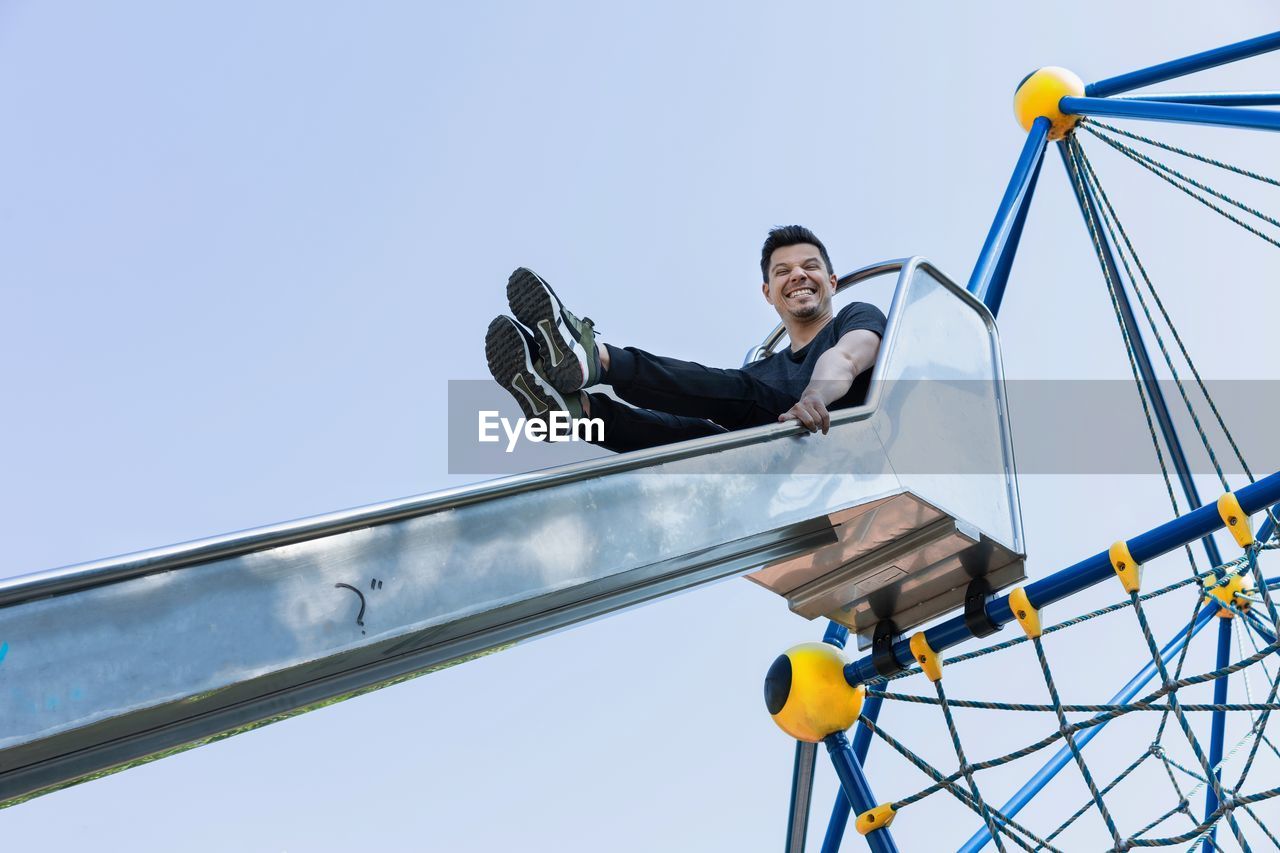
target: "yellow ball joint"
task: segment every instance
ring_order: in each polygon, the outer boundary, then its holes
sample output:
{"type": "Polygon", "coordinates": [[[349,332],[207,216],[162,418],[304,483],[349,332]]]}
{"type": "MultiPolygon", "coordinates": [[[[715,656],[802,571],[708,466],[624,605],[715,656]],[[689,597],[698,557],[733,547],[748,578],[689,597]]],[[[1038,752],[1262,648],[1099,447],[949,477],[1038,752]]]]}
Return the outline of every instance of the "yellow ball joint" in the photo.
{"type": "Polygon", "coordinates": [[[1059,108],[1059,102],[1064,97],[1082,97],[1085,92],[1085,85],[1079,76],[1064,68],[1049,66],[1040,69],[1027,76],[1016,89],[1014,99],[1014,110],[1016,118],[1024,130],[1030,131],[1035,119],[1042,116],[1049,119],[1051,126],[1048,136],[1049,140],[1061,140],[1079,121],[1079,116],[1063,114],[1059,108]]]}
{"type": "Polygon", "coordinates": [[[1218,585],[1218,578],[1211,575],[1202,582],[1206,593],[1204,600],[1206,604],[1216,599],[1222,606],[1216,615],[1220,618],[1233,618],[1235,612],[1225,605],[1231,605],[1241,612],[1247,611],[1251,604],[1247,596],[1254,591],[1253,579],[1237,574],[1230,577],[1225,584],[1218,585]]]}
{"type": "Polygon", "coordinates": [[[857,721],[864,701],[864,687],[850,687],[843,674],[848,661],[836,647],[826,643],[807,643],[793,647],[777,658],[769,669],[765,679],[764,691],[766,706],[775,723],[785,732],[798,740],[817,743],[830,734],[845,731],[857,721]]]}

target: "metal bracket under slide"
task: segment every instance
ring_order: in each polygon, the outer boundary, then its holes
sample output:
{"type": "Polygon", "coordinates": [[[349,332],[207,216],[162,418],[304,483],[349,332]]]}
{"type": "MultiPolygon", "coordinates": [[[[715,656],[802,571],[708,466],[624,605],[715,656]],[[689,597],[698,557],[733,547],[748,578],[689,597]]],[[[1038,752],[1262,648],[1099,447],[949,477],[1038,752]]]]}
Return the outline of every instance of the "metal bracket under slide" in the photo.
{"type": "Polygon", "coordinates": [[[869,648],[876,626],[891,618],[902,632],[965,605],[976,579],[981,579],[986,593],[1012,585],[1026,576],[1022,556],[908,491],[830,516],[836,542],[817,551],[775,564],[747,577],[785,597],[793,611],[810,619],[825,617],[844,625],[858,634],[859,648],[869,648]]]}

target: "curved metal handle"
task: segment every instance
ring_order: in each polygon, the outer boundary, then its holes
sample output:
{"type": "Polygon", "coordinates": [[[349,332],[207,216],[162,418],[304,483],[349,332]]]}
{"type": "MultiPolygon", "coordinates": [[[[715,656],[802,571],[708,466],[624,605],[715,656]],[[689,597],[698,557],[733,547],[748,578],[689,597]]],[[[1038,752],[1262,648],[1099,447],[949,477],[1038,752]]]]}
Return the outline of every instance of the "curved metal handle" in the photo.
{"type": "MultiPolygon", "coordinates": [[[[854,285],[882,275],[898,272],[907,262],[908,258],[899,258],[869,265],[846,274],[837,280],[836,294],[854,285]]],[[[787,334],[784,325],[779,323],[760,344],[748,351],[743,363],[748,364],[772,354],[780,341],[787,334]]]]}

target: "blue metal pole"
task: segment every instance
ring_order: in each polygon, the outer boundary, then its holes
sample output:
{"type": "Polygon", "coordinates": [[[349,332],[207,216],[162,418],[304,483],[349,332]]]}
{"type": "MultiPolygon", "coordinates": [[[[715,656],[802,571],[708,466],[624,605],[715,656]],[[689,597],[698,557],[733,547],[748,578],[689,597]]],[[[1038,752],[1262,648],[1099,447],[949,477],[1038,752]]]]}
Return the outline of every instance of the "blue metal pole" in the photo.
{"type": "MultiPolygon", "coordinates": [[[[1064,745],[999,810],[1004,816],[1013,817],[1065,766],[1074,759],[1070,748],[1064,745]]],[[[1166,660],[1180,651],[1183,645],[1212,619],[1219,608],[1216,602],[1199,610],[1194,620],[1161,649],[1161,657],[1166,660]]],[[[1135,675],[1107,704],[1121,704],[1133,700],[1158,671],[1154,659],[1135,675]]],[[[985,826],[980,829],[959,849],[958,853],[978,853],[991,839],[989,830],[985,826]]],[[[1078,748],[1082,748],[1089,742],[1105,727],[1104,723],[1080,731],[1075,734],[1075,741],[1078,748]]]]}
{"type": "Polygon", "coordinates": [[[1116,100],[1142,100],[1150,102],[1168,102],[1220,106],[1269,106],[1280,105],[1280,92],[1218,92],[1214,93],[1156,93],[1137,96],[1122,96],[1116,100]]]}
{"type": "Polygon", "coordinates": [[[1046,117],[1036,118],[1033,123],[970,278],[967,289],[996,313],[1000,304],[1026,215],[1046,146],[1050,122],[1046,117]]]}
{"type": "MultiPolygon", "coordinates": [[[[1209,766],[1216,769],[1223,756],[1225,729],[1225,711],[1213,711],[1212,716],[1209,755],[1209,766]]],[[[1230,665],[1231,661],[1232,618],[1219,618],[1219,626],[1216,665],[1214,669],[1221,669],[1230,665]]],[[[1213,704],[1223,704],[1227,702],[1228,690],[1228,677],[1224,675],[1215,680],[1213,704]]],[[[1205,820],[1218,808],[1219,802],[1213,785],[1206,785],[1205,820]]],[[[1202,849],[1207,853],[1212,853],[1218,848],[1215,842],[1216,826],[1204,840],[1202,849]]],[[[1214,770],[1215,777],[1220,781],[1222,776],[1220,768],[1214,770]]]]}
{"type": "Polygon", "coordinates": [[[1093,97],[1106,97],[1164,81],[1280,48],[1280,32],[1276,32],[1202,52],[1096,82],[1086,86],[1086,95],[1093,97]]]}
{"type": "Polygon", "coordinates": [[[1042,156],[1036,165],[1022,203],[1020,204],[1004,250],[1000,255],[985,296],[984,301],[994,317],[998,315],[1013,263],[1038,179],[1043,161],[1042,156]]]}
{"type": "Polygon", "coordinates": [[[1280,130],[1280,113],[1261,109],[1168,102],[1140,99],[1116,99],[1067,96],[1059,100],[1059,108],[1063,113],[1071,115],[1098,116],[1248,128],[1267,130],[1280,130]]]}
{"type": "MultiPolygon", "coordinates": [[[[1098,244],[1108,274],[1114,286],[1114,292],[1122,323],[1132,348],[1134,359],[1150,402],[1151,407],[1182,489],[1192,510],[1198,509],[1202,503],[1166,401],[1157,378],[1138,323],[1135,316],[1104,229],[1099,209],[1092,194],[1080,176],[1065,142],[1058,146],[1086,226],[1091,220],[1098,233],[1098,244]]],[[[1207,538],[1202,540],[1210,566],[1221,566],[1222,560],[1213,538],[1207,538]]]]}
{"type": "MultiPolygon", "coordinates": [[[[1132,557],[1141,564],[1223,528],[1224,524],[1214,504],[1194,510],[1127,540],[1132,557]]],[[[1026,586],[1025,590],[1031,605],[1039,609],[1107,580],[1115,580],[1108,552],[1104,550],[1026,586]]],[[[1234,492],[1243,510],[1251,515],[1280,501],[1280,471],[1234,492]]],[[[972,637],[963,615],[957,615],[926,630],[925,635],[930,647],[939,653],[972,637]]],[[[878,675],[870,655],[849,664],[845,669],[846,680],[855,685],[869,681],[878,675]]],[[[991,599],[986,608],[989,619],[1002,626],[1014,618],[1006,595],[991,599]]],[[[913,659],[907,639],[894,643],[892,651],[901,666],[911,666],[913,659]]]]}
{"type": "Polygon", "coordinates": [[[823,637],[823,642],[835,646],[836,648],[843,649],[847,641],[849,632],[848,628],[834,621],[829,621],[823,637]]]}
{"type": "MultiPolygon", "coordinates": [[[[850,809],[849,801],[842,789],[837,793],[820,853],[838,853],[846,830],[850,809]]],[[[854,759],[864,767],[871,739],[870,729],[864,726],[858,726],[852,744],[854,759]]],[[[868,719],[873,723],[877,721],[879,712],[884,700],[881,696],[872,695],[866,699],[860,716],[868,719]]]]}
{"type": "MultiPolygon", "coordinates": [[[[877,802],[864,773],[861,765],[855,758],[848,739],[844,732],[838,732],[823,738],[843,790],[853,809],[861,813],[876,806],[877,802]]],[[[898,848],[887,828],[872,830],[865,836],[872,853],[898,853],[898,848]]]]}

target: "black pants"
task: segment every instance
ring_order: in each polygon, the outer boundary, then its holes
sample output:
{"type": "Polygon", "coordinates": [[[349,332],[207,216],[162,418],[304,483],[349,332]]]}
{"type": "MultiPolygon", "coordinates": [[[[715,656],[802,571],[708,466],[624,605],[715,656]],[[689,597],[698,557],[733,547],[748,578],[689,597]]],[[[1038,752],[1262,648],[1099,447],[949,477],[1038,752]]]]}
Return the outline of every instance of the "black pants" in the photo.
{"type": "Polygon", "coordinates": [[[604,440],[597,444],[615,452],[627,452],[774,422],[799,399],[764,383],[741,370],[712,368],[691,362],[659,356],[634,348],[608,347],[611,365],[604,379],[630,407],[602,394],[590,394],[590,417],[602,419],[604,440]]]}

